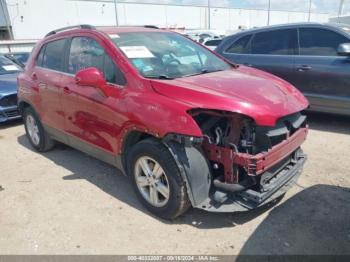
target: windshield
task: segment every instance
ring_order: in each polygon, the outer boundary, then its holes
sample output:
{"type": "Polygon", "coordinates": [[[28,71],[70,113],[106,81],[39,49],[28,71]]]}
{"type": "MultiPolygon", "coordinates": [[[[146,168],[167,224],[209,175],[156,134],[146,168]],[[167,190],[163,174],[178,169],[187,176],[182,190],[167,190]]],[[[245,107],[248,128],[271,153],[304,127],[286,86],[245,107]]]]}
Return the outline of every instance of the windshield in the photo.
{"type": "Polygon", "coordinates": [[[18,66],[8,59],[2,56],[0,56],[0,75],[14,73],[21,71],[20,67],[18,67],[18,66]]]}
{"type": "Polygon", "coordinates": [[[145,77],[151,78],[168,79],[177,78],[213,72],[226,70],[232,67],[228,64],[201,46],[194,43],[190,40],[178,34],[165,32],[130,32],[128,33],[121,33],[117,35],[110,35],[111,39],[124,54],[139,72],[145,77]]]}
{"type": "Polygon", "coordinates": [[[30,53],[15,53],[11,54],[11,55],[20,62],[24,64],[26,63],[29,57],[30,53]]]}

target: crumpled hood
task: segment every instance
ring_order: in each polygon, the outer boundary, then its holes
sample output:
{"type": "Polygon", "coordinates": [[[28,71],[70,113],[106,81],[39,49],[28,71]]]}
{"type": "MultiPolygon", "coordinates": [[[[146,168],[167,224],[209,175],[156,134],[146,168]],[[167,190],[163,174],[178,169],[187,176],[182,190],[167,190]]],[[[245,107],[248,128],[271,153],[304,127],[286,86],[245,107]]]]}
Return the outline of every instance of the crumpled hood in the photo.
{"type": "Polygon", "coordinates": [[[13,74],[8,74],[0,75],[0,98],[3,94],[14,93],[17,91],[17,77],[18,73],[11,73],[13,74]]]}
{"type": "Polygon", "coordinates": [[[151,83],[156,92],[163,95],[188,104],[192,108],[197,108],[222,110],[240,113],[248,116],[254,119],[258,125],[270,126],[274,126],[277,120],[282,117],[308,108],[308,102],[304,96],[295,88],[284,80],[265,72],[247,67],[241,66],[237,69],[229,70],[170,80],[151,80],[151,83]]]}

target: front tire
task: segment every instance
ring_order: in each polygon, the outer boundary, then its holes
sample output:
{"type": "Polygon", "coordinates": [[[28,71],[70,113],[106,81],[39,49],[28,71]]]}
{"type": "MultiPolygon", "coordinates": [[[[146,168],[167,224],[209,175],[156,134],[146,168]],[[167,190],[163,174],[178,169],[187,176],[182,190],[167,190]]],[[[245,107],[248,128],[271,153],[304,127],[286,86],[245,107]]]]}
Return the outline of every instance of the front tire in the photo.
{"type": "Polygon", "coordinates": [[[50,137],[44,129],[40,121],[40,120],[35,112],[31,107],[28,107],[24,109],[23,116],[25,129],[27,137],[28,138],[30,143],[33,147],[35,149],[40,152],[44,152],[49,150],[53,148],[55,143],[50,137]]]}
{"type": "Polygon", "coordinates": [[[129,174],[135,191],[139,199],[149,211],[159,217],[166,219],[173,219],[181,215],[189,208],[190,204],[187,193],[185,184],[181,176],[178,166],[167,148],[162,143],[155,139],[148,139],[140,142],[133,146],[128,154],[129,174]]]}

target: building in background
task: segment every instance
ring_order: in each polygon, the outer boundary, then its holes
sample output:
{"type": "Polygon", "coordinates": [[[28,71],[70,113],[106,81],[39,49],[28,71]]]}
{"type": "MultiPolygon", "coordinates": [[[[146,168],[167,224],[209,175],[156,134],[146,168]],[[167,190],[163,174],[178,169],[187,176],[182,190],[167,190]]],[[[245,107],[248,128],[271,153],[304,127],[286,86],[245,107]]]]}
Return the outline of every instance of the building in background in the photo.
{"type": "Polygon", "coordinates": [[[14,39],[41,39],[45,34],[53,29],[78,24],[91,24],[99,26],[108,25],[137,25],[150,24],[168,28],[205,29],[209,28],[232,33],[240,28],[247,28],[263,26],[270,24],[275,24],[306,21],[327,22],[330,14],[304,11],[287,11],[260,9],[232,8],[216,6],[219,1],[192,0],[190,5],[183,5],[184,1],[168,0],[159,1],[127,0],[38,0],[0,0],[3,3],[7,4],[3,6],[4,14],[0,18],[0,26],[6,37],[11,37],[12,32],[14,39]],[[6,16],[8,12],[7,20],[1,18],[6,16]],[[205,5],[210,2],[211,8],[205,5]]]}
{"type": "Polygon", "coordinates": [[[12,37],[12,33],[11,24],[9,16],[7,9],[7,6],[5,0],[0,0],[0,40],[5,39],[11,39],[12,37]]]}
{"type": "Polygon", "coordinates": [[[340,23],[350,25],[350,16],[341,16],[337,17],[333,17],[328,20],[331,22],[336,23],[340,23]]]}

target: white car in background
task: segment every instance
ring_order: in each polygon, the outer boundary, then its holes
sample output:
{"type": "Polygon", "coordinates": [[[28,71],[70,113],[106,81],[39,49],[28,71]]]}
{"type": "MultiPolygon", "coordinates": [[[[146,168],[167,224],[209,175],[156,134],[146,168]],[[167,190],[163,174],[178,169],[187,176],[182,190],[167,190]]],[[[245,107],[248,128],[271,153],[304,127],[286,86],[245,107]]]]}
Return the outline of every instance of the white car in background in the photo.
{"type": "Polygon", "coordinates": [[[202,44],[205,40],[214,39],[221,39],[221,37],[220,35],[216,33],[211,31],[195,30],[190,30],[185,33],[185,35],[194,40],[202,44]]]}
{"type": "Polygon", "coordinates": [[[222,39],[206,39],[202,44],[211,50],[214,51],[219,44],[221,43],[222,39]]]}

